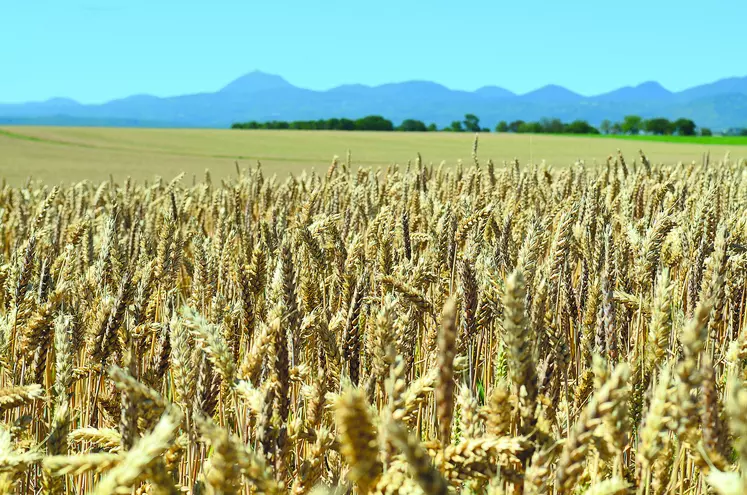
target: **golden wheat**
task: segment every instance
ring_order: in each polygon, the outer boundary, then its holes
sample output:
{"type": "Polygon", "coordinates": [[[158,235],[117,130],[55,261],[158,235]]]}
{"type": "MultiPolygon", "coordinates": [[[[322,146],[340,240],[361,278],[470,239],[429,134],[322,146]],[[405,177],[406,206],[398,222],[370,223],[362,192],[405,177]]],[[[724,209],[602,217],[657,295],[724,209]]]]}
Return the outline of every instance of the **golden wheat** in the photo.
{"type": "Polygon", "coordinates": [[[259,165],[224,179],[153,181],[49,186],[36,182],[0,190],[0,493],[105,494],[511,493],[666,494],[745,493],[747,481],[747,164],[726,157],[720,163],[654,164],[644,156],[629,162],[618,152],[602,165],[557,167],[480,160],[475,139],[471,165],[433,166],[422,161],[376,170],[334,160],[326,174],[304,173],[284,179],[267,175],[259,165]]]}

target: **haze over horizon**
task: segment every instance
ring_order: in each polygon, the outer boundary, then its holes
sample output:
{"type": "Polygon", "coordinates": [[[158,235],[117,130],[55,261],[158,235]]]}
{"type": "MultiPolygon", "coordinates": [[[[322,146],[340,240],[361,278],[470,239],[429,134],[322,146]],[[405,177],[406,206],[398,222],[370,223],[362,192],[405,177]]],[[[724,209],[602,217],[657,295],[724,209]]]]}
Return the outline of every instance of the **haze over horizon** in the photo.
{"type": "Polygon", "coordinates": [[[468,9],[454,10],[452,1],[434,0],[425,10],[419,2],[380,1],[352,3],[330,0],[310,4],[295,0],[282,3],[218,0],[209,4],[186,1],[165,0],[155,5],[145,0],[103,0],[92,3],[42,0],[6,5],[0,24],[0,44],[14,49],[0,51],[0,63],[5,77],[0,78],[0,103],[18,103],[66,96],[82,103],[99,103],[136,94],[168,96],[215,91],[253,69],[281,76],[295,86],[321,91],[345,84],[376,85],[414,80],[431,81],[452,89],[471,91],[484,86],[498,86],[520,94],[554,83],[587,97],[652,80],[675,92],[722,78],[745,75],[745,65],[735,65],[743,56],[744,36],[740,21],[747,16],[747,3],[735,0],[714,3],[706,9],[672,0],[654,2],[631,0],[623,5],[581,0],[561,4],[545,1],[516,3],[475,0],[468,9]]]}

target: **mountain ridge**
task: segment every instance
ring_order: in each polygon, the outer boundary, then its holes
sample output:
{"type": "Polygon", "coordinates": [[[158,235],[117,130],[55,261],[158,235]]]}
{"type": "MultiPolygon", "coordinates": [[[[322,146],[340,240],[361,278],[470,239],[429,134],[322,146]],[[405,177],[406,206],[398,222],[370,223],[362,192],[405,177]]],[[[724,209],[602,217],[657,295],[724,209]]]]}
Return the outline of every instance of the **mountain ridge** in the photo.
{"type": "Polygon", "coordinates": [[[321,91],[297,87],[281,76],[260,71],[251,71],[235,79],[216,91],[165,97],[144,94],[132,95],[97,104],[84,104],[69,98],[59,97],[40,102],[0,104],[0,116],[6,121],[43,121],[52,117],[55,122],[64,122],[67,116],[73,124],[80,121],[155,122],[181,127],[229,127],[232,122],[254,120],[306,120],[337,117],[357,118],[375,113],[398,122],[410,117],[444,126],[468,113],[478,114],[483,124],[492,127],[500,120],[535,120],[545,117],[569,120],[583,119],[597,126],[603,119],[620,120],[624,115],[637,114],[643,117],[692,118],[698,125],[721,129],[732,127],[747,127],[747,77],[729,77],[674,93],[653,80],[595,95],[585,96],[559,85],[549,84],[520,95],[497,85],[484,86],[473,91],[455,90],[433,81],[415,80],[371,86],[360,84],[345,84],[321,91]]]}

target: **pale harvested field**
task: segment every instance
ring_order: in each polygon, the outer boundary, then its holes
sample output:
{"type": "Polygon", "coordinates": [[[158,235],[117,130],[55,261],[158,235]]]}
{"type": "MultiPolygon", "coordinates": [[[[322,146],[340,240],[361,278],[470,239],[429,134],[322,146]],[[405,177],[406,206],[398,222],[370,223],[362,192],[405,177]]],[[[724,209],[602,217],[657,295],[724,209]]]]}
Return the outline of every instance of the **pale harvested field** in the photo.
{"type": "MultiPolygon", "coordinates": [[[[472,134],[429,133],[425,134],[301,131],[239,131],[235,130],[26,127],[0,127],[0,168],[3,179],[12,184],[20,184],[29,177],[51,182],[107,179],[111,174],[117,181],[129,176],[138,181],[151,180],[157,175],[168,178],[180,173],[201,176],[207,168],[218,177],[233,173],[235,160],[245,167],[261,161],[266,172],[284,174],[326,168],[335,154],[343,158],[350,149],[354,164],[371,165],[403,164],[420,152],[425,162],[454,164],[460,159],[470,162],[473,138],[472,134]]],[[[747,146],[730,146],[645,142],[578,137],[482,134],[480,138],[479,154],[483,162],[490,158],[498,164],[516,157],[523,163],[544,159],[550,165],[566,166],[582,158],[588,163],[601,162],[618,148],[632,160],[642,146],[652,162],[700,161],[704,152],[710,151],[713,157],[722,157],[728,150],[734,158],[747,156],[747,146]]]]}

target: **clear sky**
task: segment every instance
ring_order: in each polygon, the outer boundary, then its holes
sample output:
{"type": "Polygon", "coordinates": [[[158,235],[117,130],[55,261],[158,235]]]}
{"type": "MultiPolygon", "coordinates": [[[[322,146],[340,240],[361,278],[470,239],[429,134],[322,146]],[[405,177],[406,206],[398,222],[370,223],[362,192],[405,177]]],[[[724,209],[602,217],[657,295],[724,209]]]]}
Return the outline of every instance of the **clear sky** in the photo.
{"type": "Polygon", "coordinates": [[[254,69],[281,75],[295,85],[321,90],[347,83],[377,84],[416,79],[436,81],[454,89],[472,90],[484,85],[496,85],[522,93],[552,82],[587,95],[654,79],[673,91],[725,77],[747,75],[747,0],[638,0],[616,1],[588,0],[473,0],[467,1],[417,0],[264,0],[3,0],[0,9],[0,102],[18,102],[64,96],[91,103],[141,93],[163,96],[216,90],[231,80],[254,69]]]}

